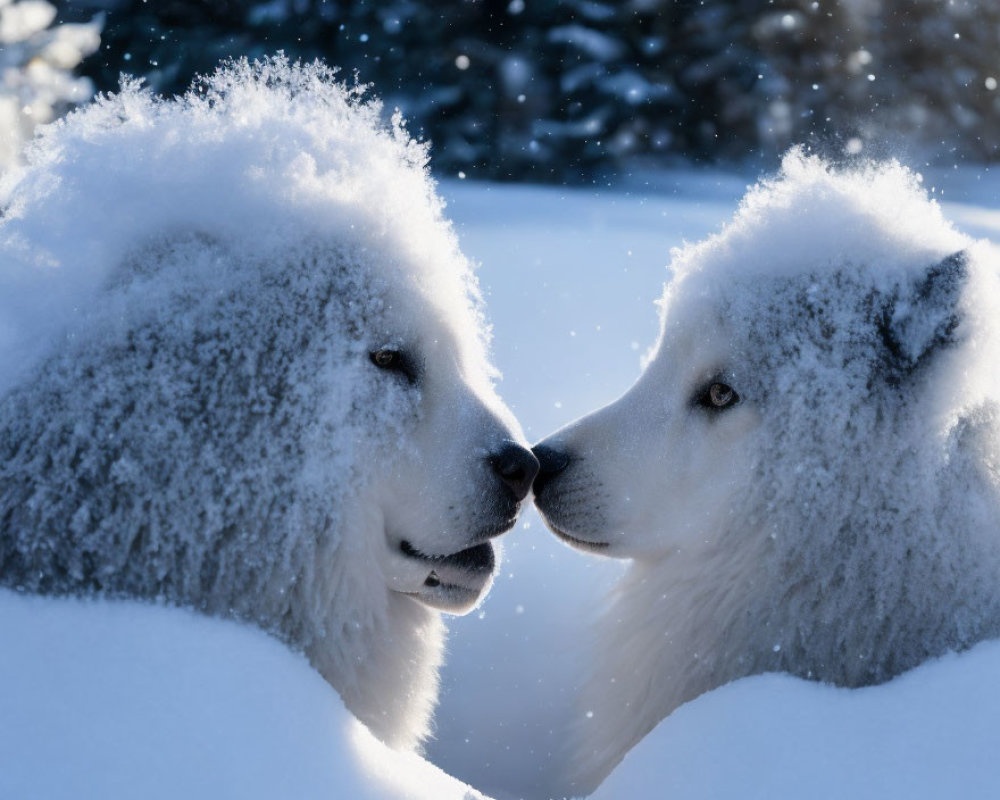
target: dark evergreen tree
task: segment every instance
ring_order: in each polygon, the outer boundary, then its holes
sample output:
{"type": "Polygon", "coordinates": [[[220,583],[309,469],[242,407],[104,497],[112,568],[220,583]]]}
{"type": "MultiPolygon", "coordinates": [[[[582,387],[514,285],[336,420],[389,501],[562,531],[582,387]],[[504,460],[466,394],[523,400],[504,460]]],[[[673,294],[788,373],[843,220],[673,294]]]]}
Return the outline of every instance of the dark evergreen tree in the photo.
{"type": "Polygon", "coordinates": [[[778,152],[797,142],[808,142],[818,149],[838,151],[859,134],[865,117],[876,103],[871,81],[873,54],[869,51],[874,4],[865,0],[778,0],[756,19],[752,32],[764,64],[760,91],[764,104],[759,120],[759,141],[778,152]]]}
{"type": "Polygon", "coordinates": [[[919,130],[919,140],[934,154],[946,153],[983,159],[997,159],[1000,150],[1000,5],[982,0],[899,0],[893,3],[884,2],[878,20],[878,46],[874,70],[879,109],[874,118],[877,135],[885,137],[919,130]]]}
{"type": "Polygon", "coordinates": [[[440,172],[490,178],[585,181],[636,156],[712,161],[774,156],[795,142],[806,142],[827,152],[870,152],[860,143],[902,138],[984,159],[1000,155],[1000,4],[980,0],[531,0],[61,0],[62,20],[87,20],[98,10],[106,14],[101,55],[86,61],[83,71],[100,89],[114,89],[123,70],[144,77],[155,90],[171,94],[186,87],[195,73],[209,72],[225,56],[255,57],[283,50],[293,59],[321,58],[344,69],[344,78],[372,84],[389,108],[401,107],[413,132],[431,141],[435,166],[440,172]]]}

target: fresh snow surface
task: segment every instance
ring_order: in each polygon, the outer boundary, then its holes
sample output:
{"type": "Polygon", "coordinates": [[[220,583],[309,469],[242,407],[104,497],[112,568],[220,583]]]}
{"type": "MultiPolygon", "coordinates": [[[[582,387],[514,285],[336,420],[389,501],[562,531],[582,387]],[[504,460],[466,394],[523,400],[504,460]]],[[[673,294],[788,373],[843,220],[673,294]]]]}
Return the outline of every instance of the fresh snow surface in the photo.
{"type": "Polygon", "coordinates": [[[630,752],[616,770],[591,797],[595,800],[656,797],[707,800],[842,799],[864,800],[961,798],[968,800],[997,798],[1000,787],[996,753],[1000,752],[1000,642],[985,642],[965,654],[951,654],[903,675],[885,685],[851,690],[805,682],[786,675],[770,674],[743,679],[709,693],[674,712],[630,752]]]}
{"type": "MultiPolygon", "coordinates": [[[[670,248],[702,239],[729,221],[753,176],[679,170],[630,180],[627,191],[494,186],[445,180],[443,190],[465,254],[481,262],[480,277],[494,329],[493,359],[505,376],[499,389],[533,442],[621,394],[640,373],[640,360],[658,334],[655,300],[661,295],[670,248]]],[[[885,796],[906,796],[912,767],[924,775],[937,769],[937,785],[975,792],[975,786],[1000,787],[994,766],[1000,735],[981,726],[977,708],[937,702],[937,692],[952,682],[956,698],[981,674],[996,674],[998,653],[985,645],[971,653],[932,664],[859,695],[785,677],[751,677],[694,701],[661,724],[671,733],[654,732],[615,773],[598,795],[603,798],[656,797],[750,797],[759,782],[762,797],[807,797],[820,778],[838,779],[833,768],[781,784],[772,780],[796,760],[805,768],[818,763],[830,746],[823,717],[811,717],[814,709],[836,708],[854,737],[851,753],[887,753],[887,761],[860,762],[850,786],[863,785],[867,774],[885,796]],[[732,699],[734,714],[772,705],[775,720],[802,718],[800,727],[769,724],[740,743],[726,737],[715,697],[732,699]],[[665,782],[669,745],[657,746],[669,736],[701,751],[700,769],[687,769],[674,785],[665,782]],[[746,755],[743,783],[707,784],[727,769],[705,770],[717,759],[722,766],[746,755]],[[909,728],[910,716],[879,724],[901,705],[914,705],[927,724],[909,728]],[[966,724],[980,735],[964,737],[961,759],[949,736],[966,724]],[[921,756],[930,748],[939,754],[934,762],[921,756]],[[668,784],[687,789],[667,793],[668,784]]],[[[568,715],[587,713],[573,702],[589,651],[592,619],[625,565],[573,551],[551,536],[532,509],[505,539],[505,556],[494,588],[478,612],[450,622],[450,646],[442,677],[442,695],[427,756],[451,773],[498,798],[538,798],[560,789],[547,783],[550,755],[558,750],[568,715]]],[[[963,233],[1000,240],[1000,177],[980,168],[924,174],[924,183],[942,203],[944,213],[963,233]]]]}
{"type": "Polygon", "coordinates": [[[136,798],[155,800],[291,799],[300,800],[473,800],[482,796],[417,756],[388,750],[347,712],[334,691],[300,656],[260,631],[236,623],[212,619],[185,610],[134,603],[42,598],[0,590],[0,796],[6,800],[62,800],[136,798]]]}

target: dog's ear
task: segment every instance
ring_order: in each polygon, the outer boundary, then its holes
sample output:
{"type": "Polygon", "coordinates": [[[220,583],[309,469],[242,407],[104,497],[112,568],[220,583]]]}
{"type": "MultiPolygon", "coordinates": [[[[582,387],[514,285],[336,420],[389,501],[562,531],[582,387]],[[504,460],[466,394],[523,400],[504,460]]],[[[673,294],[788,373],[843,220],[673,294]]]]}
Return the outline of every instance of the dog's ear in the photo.
{"type": "Polygon", "coordinates": [[[959,251],[930,267],[915,285],[903,288],[884,300],[876,316],[877,331],[884,348],[883,355],[887,381],[896,385],[907,375],[917,371],[937,349],[954,344],[960,319],[958,302],[968,274],[968,254],[964,251],[959,251]]]}

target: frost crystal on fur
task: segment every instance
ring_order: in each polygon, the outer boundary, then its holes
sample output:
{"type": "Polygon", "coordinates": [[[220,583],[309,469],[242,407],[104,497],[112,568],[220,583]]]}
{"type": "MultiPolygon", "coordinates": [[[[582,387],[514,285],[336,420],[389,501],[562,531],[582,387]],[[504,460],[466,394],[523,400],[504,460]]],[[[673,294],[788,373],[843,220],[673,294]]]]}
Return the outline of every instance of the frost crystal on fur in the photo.
{"type": "Polygon", "coordinates": [[[398,119],[383,126],[378,104],[333,81],[333,72],[322,65],[292,66],[279,57],[256,64],[233,62],[177,100],[165,101],[131,84],[46,129],[30,148],[28,165],[8,178],[9,203],[0,227],[0,584],[33,593],[123,596],[167,602],[253,622],[304,651],[360,718],[392,745],[412,745],[427,733],[442,645],[439,614],[387,586],[388,517],[403,514],[402,534],[420,549],[422,531],[457,541],[430,543],[459,550],[480,520],[483,491],[471,460],[514,435],[492,388],[480,302],[469,263],[461,255],[425,167],[426,149],[410,140],[398,119]],[[426,379],[414,386],[373,366],[368,353],[386,346],[415,348],[426,379]],[[437,496],[452,516],[445,519],[424,507],[437,496]]]}
{"type": "Polygon", "coordinates": [[[952,229],[911,173],[894,163],[843,173],[795,152],[787,157],[780,175],[750,190],[734,220],[719,235],[674,253],[674,279],[664,294],[662,336],[639,382],[617,402],[555,434],[545,443],[576,458],[539,503],[551,523],[581,540],[605,542],[606,552],[635,558],[606,612],[597,658],[571,769],[577,787],[591,790],[633,744],[682,702],[741,676],[776,670],[849,687],[880,683],[932,657],[1000,635],[1000,294],[997,254],[987,242],[972,242],[952,229]],[[697,400],[714,381],[733,387],[741,401],[725,411],[707,408],[697,400]]]}

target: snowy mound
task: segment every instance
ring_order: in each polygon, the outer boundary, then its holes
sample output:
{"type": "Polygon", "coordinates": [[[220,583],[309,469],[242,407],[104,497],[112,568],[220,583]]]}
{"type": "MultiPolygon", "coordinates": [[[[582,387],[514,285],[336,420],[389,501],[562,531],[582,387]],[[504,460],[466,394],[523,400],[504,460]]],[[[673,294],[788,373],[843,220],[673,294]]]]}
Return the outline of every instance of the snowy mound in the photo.
{"type": "Polygon", "coordinates": [[[27,597],[0,590],[0,725],[0,796],[7,798],[129,798],[206,800],[213,798],[327,800],[472,800],[480,795],[414,755],[389,750],[348,714],[337,696],[302,658],[258,631],[176,609],[137,604],[27,597]]]}
{"type": "Polygon", "coordinates": [[[709,800],[801,800],[906,798],[910,800],[932,800],[945,797],[994,798],[1000,786],[995,759],[1000,745],[1000,688],[995,676],[1000,672],[1000,643],[988,642],[960,655],[952,654],[922,666],[882,686],[848,690],[804,682],[785,675],[768,675],[742,679],[705,695],[678,709],[637,745],[592,796],[593,800],[658,797],[709,800]]]}

